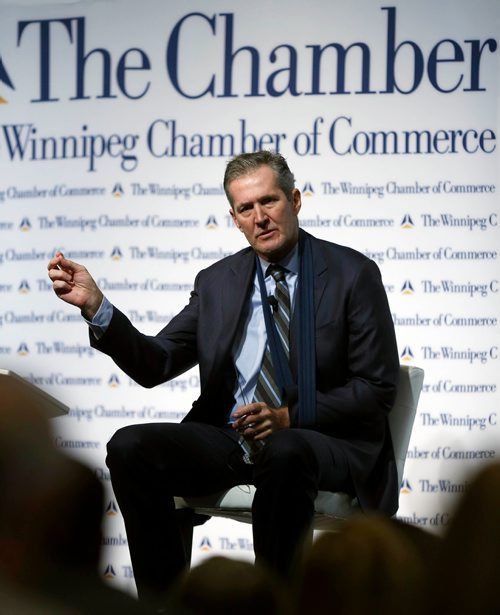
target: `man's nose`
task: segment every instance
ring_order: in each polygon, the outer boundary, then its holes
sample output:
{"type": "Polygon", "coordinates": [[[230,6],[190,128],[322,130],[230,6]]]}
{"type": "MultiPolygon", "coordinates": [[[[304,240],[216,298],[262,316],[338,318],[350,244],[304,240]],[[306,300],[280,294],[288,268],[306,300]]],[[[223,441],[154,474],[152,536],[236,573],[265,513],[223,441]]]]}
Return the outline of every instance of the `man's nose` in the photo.
{"type": "Polygon", "coordinates": [[[255,223],[260,226],[267,223],[268,219],[266,212],[263,209],[259,204],[255,204],[254,207],[255,223]]]}

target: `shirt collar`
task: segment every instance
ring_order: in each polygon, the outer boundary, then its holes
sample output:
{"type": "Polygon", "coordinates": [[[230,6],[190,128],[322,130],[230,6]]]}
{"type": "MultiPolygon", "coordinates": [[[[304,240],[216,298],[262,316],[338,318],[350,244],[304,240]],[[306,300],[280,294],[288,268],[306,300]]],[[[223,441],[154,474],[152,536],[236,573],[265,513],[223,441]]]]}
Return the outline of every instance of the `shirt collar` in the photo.
{"type": "MultiPolygon", "coordinates": [[[[298,242],[297,242],[291,252],[289,252],[283,259],[273,264],[278,264],[285,268],[288,271],[298,276],[299,268],[299,261],[298,246],[298,242]]],[[[258,257],[262,270],[265,276],[268,267],[271,263],[265,260],[260,257],[258,257]]]]}

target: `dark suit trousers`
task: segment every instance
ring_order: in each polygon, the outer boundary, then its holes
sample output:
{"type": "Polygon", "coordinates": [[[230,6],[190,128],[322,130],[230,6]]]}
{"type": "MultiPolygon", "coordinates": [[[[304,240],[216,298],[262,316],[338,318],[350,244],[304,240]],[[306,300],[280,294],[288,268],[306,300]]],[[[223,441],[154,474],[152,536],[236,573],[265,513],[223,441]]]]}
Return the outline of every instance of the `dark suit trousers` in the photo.
{"type": "Polygon", "coordinates": [[[241,449],[237,443],[238,436],[231,427],[220,427],[194,422],[180,424],[162,423],[134,425],[120,429],[108,444],[107,464],[110,469],[113,488],[124,519],[136,584],[141,598],[162,594],[188,563],[179,518],[175,511],[173,496],[203,495],[239,484],[255,484],[256,490],[252,511],[254,547],[257,562],[263,562],[283,574],[287,574],[302,541],[310,528],[314,512],[314,501],[318,490],[350,490],[346,460],[333,438],[312,430],[286,429],[274,433],[266,441],[266,446],[259,452],[254,465],[244,464],[241,449]]]}

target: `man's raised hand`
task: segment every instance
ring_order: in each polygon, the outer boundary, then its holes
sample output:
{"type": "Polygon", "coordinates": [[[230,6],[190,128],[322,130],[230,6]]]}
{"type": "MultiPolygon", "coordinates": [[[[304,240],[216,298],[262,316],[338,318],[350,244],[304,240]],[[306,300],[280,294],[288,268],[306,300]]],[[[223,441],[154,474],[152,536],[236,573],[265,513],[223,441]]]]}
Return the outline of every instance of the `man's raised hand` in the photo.
{"type": "Polygon", "coordinates": [[[103,295],[94,280],[85,267],[65,258],[62,252],[57,252],[55,256],[48,262],[48,275],[53,284],[53,289],[59,298],[70,304],[80,308],[84,317],[88,320],[92,320],[100,306],[103,298],[103,295]]]}

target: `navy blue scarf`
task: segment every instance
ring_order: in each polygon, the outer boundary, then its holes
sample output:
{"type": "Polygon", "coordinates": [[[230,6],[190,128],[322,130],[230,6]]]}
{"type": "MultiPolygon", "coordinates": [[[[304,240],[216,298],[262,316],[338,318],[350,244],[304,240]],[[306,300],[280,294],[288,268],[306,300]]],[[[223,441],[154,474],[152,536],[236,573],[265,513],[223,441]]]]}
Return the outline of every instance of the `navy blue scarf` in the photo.
{"type": "MultiPolygon", "coordinates": [[[[299,407],[298,416],[298,427],[309,427],[314,426],[316,413],[316,371],[315,348],[315,322],[313,280],[313,262],[311,245],[309,237],[301,232],[299,236],[299,272],[296,305],[298,316],[298,403],[299,407]]],[[[264,315],[266,330],[274,368],[276,380],[282,392],[283,403],[286,403],[285,390],[295,384],[287,358],[278,334],[267,297],[267,293],[261,265],[256,256],[256,264],[264,315]]]]}

